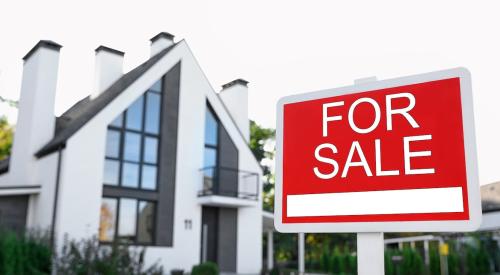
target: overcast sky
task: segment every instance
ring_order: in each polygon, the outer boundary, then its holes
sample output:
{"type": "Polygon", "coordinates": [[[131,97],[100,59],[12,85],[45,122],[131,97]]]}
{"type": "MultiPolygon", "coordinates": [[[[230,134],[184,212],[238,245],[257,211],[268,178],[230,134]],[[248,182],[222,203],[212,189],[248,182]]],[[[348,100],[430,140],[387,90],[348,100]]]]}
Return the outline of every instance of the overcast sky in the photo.
{"type": "MultiPolygon", "coordinates": [[[[498,1],[412,1],[263,1],[156,1],[73,1],[11,1],[0,4],[0,95],[13,99],[19,98],[23,56],[39,39],[50,39],[62,44],[59,79],[55,112],[59,114],[93,90],[94,49],[102,44],[125,52],[125,71],[130,70],[149,57],[149,39],[162,30],[176,35],[176,41],[185,38],[217,92],[222,84],[239,77],[249,80],[250,96],[249,107],[250,117],[265,126],[275,127],[275,104],[280,97],[291,94],[349,85],[357,78],[373,76],[383,79],[461,66],[467,67],[472,74],[481,185],[500,180],[500,90],[497,83],[500,78],[500,5],[498,1]]],[[[15,110],[0,103],[0,114],[6,114],[15,123],[15,110]]]]}

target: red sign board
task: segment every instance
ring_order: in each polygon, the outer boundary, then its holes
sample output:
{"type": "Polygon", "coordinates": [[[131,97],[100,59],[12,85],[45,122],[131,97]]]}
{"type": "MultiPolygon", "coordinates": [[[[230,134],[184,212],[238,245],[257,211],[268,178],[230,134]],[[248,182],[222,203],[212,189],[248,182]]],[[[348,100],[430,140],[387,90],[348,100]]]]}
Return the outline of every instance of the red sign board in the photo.
{"type": "Polygon", "coordinates": [[[288,97],[281,100],[278,106],[278,138],[276,210],[275,224],[278,230],[288,232],[317,232],[462,231],[473,230],[479,226],[480,209],[469,73],[462,68],[434,73],[364,84],[288,97]]]}

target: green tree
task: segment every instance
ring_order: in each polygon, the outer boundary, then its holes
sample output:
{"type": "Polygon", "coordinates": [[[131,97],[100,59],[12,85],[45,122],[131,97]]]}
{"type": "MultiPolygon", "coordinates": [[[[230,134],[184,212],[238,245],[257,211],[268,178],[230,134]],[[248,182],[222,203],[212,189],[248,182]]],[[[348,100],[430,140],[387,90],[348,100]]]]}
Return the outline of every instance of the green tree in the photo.
{"type": "Polygon", "coordinates": [[[263,169],[264,185],[264,196],[263,194],[264,210],[273,211],[274,203],[274,175],[272,174],[270,162],[274,160],[275,149],[273,144],[275,139],[275,130],[271,128],[265,128],[250,120],[250,140],[249,145],[253,153],[263,169]]]}
{"type": "Polygon", "coordinates": [[[11,147],[12,147],[13,133],[13,129],[9,124],[6,117],[1,115],[0,120],[0,161],[9,155],[10,155],[11,147]]]}

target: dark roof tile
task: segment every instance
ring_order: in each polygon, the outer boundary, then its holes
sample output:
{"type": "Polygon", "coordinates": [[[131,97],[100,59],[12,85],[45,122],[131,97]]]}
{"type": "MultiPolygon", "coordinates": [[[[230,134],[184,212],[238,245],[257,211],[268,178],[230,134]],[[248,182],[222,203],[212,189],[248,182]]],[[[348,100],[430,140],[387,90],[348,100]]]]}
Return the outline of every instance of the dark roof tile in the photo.
{"type": "Polygon", "coordinates": [[[39,150],[35,155],[40,158],[53,152],[65,146],[67,140],[113,100],[118,96],[163,57],[178,44],[175,44],[163,50],[145,62],[129,72],[125,74],[114,83],[107,89],[97,97],[93,99],[87,97],[81,100],[56,119],[56,129],[54,138],[39,150]]]}

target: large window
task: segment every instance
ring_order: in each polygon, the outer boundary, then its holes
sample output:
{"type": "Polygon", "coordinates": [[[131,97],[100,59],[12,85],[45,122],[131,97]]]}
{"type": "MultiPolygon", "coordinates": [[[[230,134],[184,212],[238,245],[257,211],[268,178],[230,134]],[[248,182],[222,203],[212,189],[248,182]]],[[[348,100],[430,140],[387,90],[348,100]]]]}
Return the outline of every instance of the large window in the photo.
{"type": "Polygon", "coordinates": [[[105,155],[104,180],[104,184],[123,187],[150,190],[156,190],[157,186],[157,171],[160,121],[161,89],[161,82],[159,81],[155,85],[136,100],[124,113],[120,115],[108,126],[105,155]]]}
{"type": "Polygon", "coordinates": [[[209,105],[207,105],[205,119],[205,138],[204,161],[204,166],[203,170],[204,176],[204,184],[203,188],[205,192],[216,192],[215,188],[217,188],[216,184],[218,160],[218,151],[219,129],[219,124],[218,120],[213,111],[209,105]]]}
{"type": "Polygon", "coordinates": [[[145,192],[152,194],[156,193],[158,188],[158,151],[160,144],[160,129],[162,86],[162,80],[156,82],[153,86],[131,104],[127,109],[108,125],[106,140],[104,170],[103,177],[104,191],[111,189],[115,193],[104,192],[101,207],[101,215],[99,235],[99,239],[104,242],[110,242],[117,238],[130,243],[151,244],[154,239],[154,223],[156,199],[144,199],[145,192]],[[126,195],[121,197],[115,194],[120,194],[120,190],[127,190],[126,195]]]}
{"type": "Polygon", "coordinates": [[[101,212],[99,236],[100,241],[105,242],[110,242],[117,238],[127,243],[150,244],[154,241],[154,226],[155,202],[140,200],[129,198],[117,198],[103,197],[101,204],[101,212]]]}

